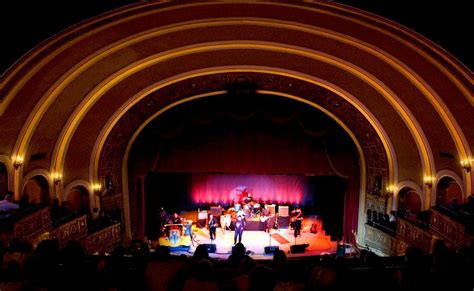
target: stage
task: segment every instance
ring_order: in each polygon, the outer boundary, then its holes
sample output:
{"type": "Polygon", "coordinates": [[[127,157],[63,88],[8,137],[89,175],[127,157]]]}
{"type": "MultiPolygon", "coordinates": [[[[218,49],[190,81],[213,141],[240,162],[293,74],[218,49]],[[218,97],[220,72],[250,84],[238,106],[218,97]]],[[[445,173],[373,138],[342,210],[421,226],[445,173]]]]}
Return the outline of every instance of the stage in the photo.
{"type": "MultiPolygon", "coordinates": [[[[276,246],[285,252],[289,258],[296,257],[314,256],[324,254],[335,254],[337,249],[337,242],[333,241],[321,231],[321,221],[312,216],[304,219],[300,236],[295,239],[293,232],[290,228],[272,229],[269,233],[258,230],[245,230],[243,234],[242,241],[250,255],[253,259],[263,260],[272,259],[272,254],[265,254],[265,247],[270,246],[276,246]],[[291,253],[291,246],[296,244],[299,245],[308,244],[302,253],[291,253]],[[310,229],[313,222],[317,224],[318,233],[311,233],[310,229]]],[[[207,228],[200,228],[193,225],[193,239],[189,248],[170,248],[172,253],[176,255],[185,254],[189,256],[193,254],[197,246],[201,244],[215,244],[216,248],[216,252],[209,255],[213,258],[226,259],[231,253],[234,242],[234,231],[230,230],[223,231],[220,227],[216,229],[217,238],[212,243],[209,237],[209,232],[207,228]]],[[[163,246],[167,244],[167,240],[160,239],[163,246]]]]}

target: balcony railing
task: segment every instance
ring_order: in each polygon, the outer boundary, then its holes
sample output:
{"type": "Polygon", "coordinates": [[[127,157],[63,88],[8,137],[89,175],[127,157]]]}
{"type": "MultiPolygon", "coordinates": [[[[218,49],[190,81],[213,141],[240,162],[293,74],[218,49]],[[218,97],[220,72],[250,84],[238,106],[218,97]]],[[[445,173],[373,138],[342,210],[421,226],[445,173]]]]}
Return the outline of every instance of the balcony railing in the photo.
{"type": "Polygon", "coordinates": [[[61,248],[65,246],[69,240],[79,240],[86,237],[88,232],[87,225],[87,215],[83,215],[79,217],[61,225],[50,232],[49,237],[52,239],[59,239],[59,244],[61,248]]]}
{"type": "Polygon", "coordinates": [[[121,236],[121,227],[120,222],[112,225],[94,233],[88,236],[85,241],[85,250],[87,254],[93,254],[96,252],[108,252],[110,251],[121,242],[122,237],[121,236]]]}
{"type": "Polygon", "coordinates": [[[45,207],[27,216],[14,223],[14,236],[21,239],[26,238],[30,238],[42,232],[46,231],[51,228],[51,224],[52,226],[50,211],[49,207],[45,207]]]}
{"type": "Polygon", "coordinates": [[[420,248],[427,253],[431,253],[435,237],[431,234],[429,230],[422,227],[409,220],[403,218],[399,218],[397,222],[397,237],[405,241],[408,245],[420,248]]]}
{"type": "Polygon", "coordinates": [[[434,232],[442,237],[446,241],[451,244],[456,248],[462,248],[466,243],[467,238],[466,231],[467,226],[460,221],[451,217],[450,216],[435,208],[431,208],[432,213],[430,221],[430,227],[434,232]]]}

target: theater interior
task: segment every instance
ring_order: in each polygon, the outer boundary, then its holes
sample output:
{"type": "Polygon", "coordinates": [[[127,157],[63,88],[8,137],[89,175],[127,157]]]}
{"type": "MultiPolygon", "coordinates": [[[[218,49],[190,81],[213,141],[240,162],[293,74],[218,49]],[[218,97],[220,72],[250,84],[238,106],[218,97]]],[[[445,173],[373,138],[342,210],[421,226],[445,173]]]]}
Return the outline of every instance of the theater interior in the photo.
{"type": "MultiPolygon", "coordinates": [[[[16,20],[8,31],[0,71],[0,290],[290,290],[340,290],[348,288],[403,290],[438,288],[472,291],[474,266],[474,103],[471,52],[432,32],[442,24],[413,27],[401,11],[398,17],[365,1],[284,1],[116,1],[65,9],[64,4],[31,4],[27,31],[16,27],[16,20]],[[42,22],[35,33],[35,21],[42,22]]],[[[458,26],[450,38],[468,42],[470,29],[458,26]]]]}

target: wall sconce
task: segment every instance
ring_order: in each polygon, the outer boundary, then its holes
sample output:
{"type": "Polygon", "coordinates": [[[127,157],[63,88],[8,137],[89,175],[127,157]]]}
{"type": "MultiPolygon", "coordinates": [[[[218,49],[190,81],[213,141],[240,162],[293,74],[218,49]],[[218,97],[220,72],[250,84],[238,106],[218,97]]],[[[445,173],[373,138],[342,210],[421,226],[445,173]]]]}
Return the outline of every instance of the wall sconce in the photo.
{"type": "Polygon", "coordinates": [[[466,172],[470,172],[471,168],[471,160],[467,158],[466,159],[462,159],[460,162],[461,165],[464,170],[466,170],[466,172]]]}
{"type": "Polygon", "coordinates": [[[62,175],[60,173],[56,172],[53,174],[53,178],[54,184],[58,185],[57,184],[62,180],[62,175]]]}
{"type": "Polygon", "coordinates": [[[102,188],[100,183],[97,183],[93,185],[93,189],[95,194],[98,195],[100,195],[101,191],[101,187],[102,188]]]}
{"type": "Polygon", "coordinates": [[[18,155],[15,157],[14,158],[14,163],[13,163],[15,170],[19,170],[17,169],[22,166],[24,161],[23,157],[18,155]]]}
{"type": "Polygon", "coordinates": [[[392,185],[386,187],[386,196],[388,197],[393,195],[394,190],[394,186],[390,186],[392,185]]]}
{"type": "Polygon", "coordinates": [[[430,176],[424,176],[423,181],[425,185],[429,188],[431,188],[435,179],[434,177],[430,176]]]}

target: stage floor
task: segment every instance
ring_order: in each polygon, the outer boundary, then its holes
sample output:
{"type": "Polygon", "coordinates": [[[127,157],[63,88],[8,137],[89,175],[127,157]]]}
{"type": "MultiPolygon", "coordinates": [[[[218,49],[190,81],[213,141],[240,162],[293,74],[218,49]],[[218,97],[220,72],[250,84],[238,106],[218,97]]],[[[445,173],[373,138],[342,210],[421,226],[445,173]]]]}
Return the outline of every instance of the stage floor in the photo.
{"type": "MultiPolygon", "coordinates": [[[[321,230],[321,221],[312,216],[304,220],[302,226],[301,235],[295,239],[292,229],[287,229],[271,230],[270,234],[263,231],[253,231],[247,230],[243,232],[242,242],[245,246],[251,257],[263,260],[272,259],[272,254],[265,254],[264,250],[266,246],[277,246],[287,254],[288,258],[295,257],[314,256],[327,253],[331,254],[335,254],[337,249],[337,242],[330,241],[330,237],[325,235],[321,230]],[[290,247],[295,244],[309,244],[304,253],[299,253],[291,254],[290,247]],[[316,222],[318,233],[311,233],[310,229],[313,222],[316,222]]],[[[207,244],[214,243],[216,246],[216,252],[209,255],[214,258],[226,259],[230,255],[234,241],[234,231],[228,230],[224,231],[219,227],[216,232],[218,238],[211,242],[207,228],[201,228],[193,227],[194,238],[191,245],[187,251],[181,250],[172,250],[172,254],[181,254],[192,255],[199,244],[207,244]]]]}

